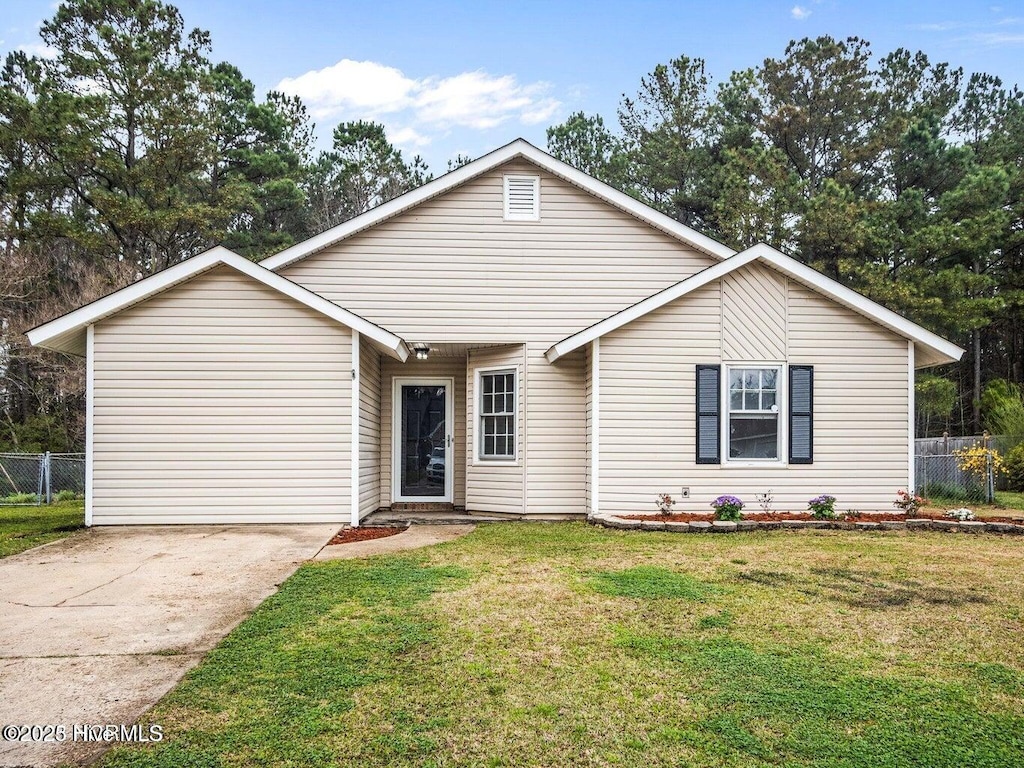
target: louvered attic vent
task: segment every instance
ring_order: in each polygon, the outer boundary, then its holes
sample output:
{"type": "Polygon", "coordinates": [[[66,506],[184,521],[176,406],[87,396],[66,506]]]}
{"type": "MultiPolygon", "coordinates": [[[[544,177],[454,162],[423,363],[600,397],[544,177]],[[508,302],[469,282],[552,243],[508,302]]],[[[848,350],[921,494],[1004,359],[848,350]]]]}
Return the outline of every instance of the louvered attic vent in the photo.
{"type": "Polygon", "coordinates": [[[504,216],[505,220],[520,221],[534,221],[540,219],[540,204],[539,195],[540,191],[539,176],[504,176],[504,189],[505,207],[504,216]]]}

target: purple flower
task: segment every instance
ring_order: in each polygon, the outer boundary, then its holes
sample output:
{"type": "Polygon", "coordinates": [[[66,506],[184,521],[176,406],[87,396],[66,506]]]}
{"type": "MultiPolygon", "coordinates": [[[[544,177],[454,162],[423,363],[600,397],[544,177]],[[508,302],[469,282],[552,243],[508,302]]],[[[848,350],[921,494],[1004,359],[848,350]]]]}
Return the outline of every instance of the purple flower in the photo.
{"type": "Polygon", "coordinates": [[[734,506],[742,509],[745,505],[738,497],[731,495],[722,495],[714,500],[711,504],[712,507],[718,508],[724,506],[734,506]]]}
{"type": "Polygon", "coordinates": [[[828,494],[823,494],[811,499],[808,503],[809,505],[813,505],[834,503],[836,499],[835,497],[828,494]]]}

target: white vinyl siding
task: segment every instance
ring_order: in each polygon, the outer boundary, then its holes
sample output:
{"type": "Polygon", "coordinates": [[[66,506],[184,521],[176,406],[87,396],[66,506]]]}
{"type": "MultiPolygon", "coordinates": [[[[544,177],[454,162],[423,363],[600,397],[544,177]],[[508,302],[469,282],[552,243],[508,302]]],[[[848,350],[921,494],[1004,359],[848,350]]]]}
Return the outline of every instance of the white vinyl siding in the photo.
{"type": "MultiPolygon", "coordinates": [[[[889,511],[897,489],[907,486],[908,347],[904,339],[796,282],[787,281],[788,318],[784,350],[786,364],[814,365],[814,463],[801,465],[698,465],[695,461],[695,376],[697,364],[723,364],[723,379],[729,364],[743,364],[744,360],[724,360],[720,283],[712,283],[601,338],[600,492],[601,512],[651,512],[658,493],[678,494],[682,486],[690,487],[691,499],[682,505],[690,511],[710,511],[710,501],[721,494],[736,494],[756,510],[755,494],[772,489],[777,509],[804,511],[808,499],[823,492],[837,496],[837,510],[889,511]]],[[[743,320],[753,326],[759,322],[760,312],[753,306],[743,320]]],[[[750,350],[752,368],[762,365],[761,350],[750,350]]],[[[786,419],[784,395],[779,419],[786,419]]],[[[780,450],[784,459],[788,448],[783,440],[780,450]]],[[[732,273],[742,279],[747,269],[732,273]]],[[[763,274],[750,280],[759,285],[763,274]]]]}
{"type": "Polygon", "coordinates": [[[550,365],[543,356],[547,347],[540,344],[528,344],[528,379],[525,387],[526,407],[526,491],[527,509],[532,514],[547,516],[582,515],[587,513],[588,442],[587,435],[586,351],[582,349],[570,354],[550,365]]]}
{"type": "Polygon", "coordinates": [[[717,262],[714,258],[685,247],[679,241],[524,161],[515,161],[282,269],[281,275],[408,340],[435,343],[499,344],[535,341],[548,346],[717,262]],[[503,218],[503,174],[540,175],[544,205],[542,220],[509,225],[503,218]]]}
{"type": "Polygon", "coordinates": [[[211,270],[95,325],[94,472],[94,520],[96,524],[348,521],[350,500],[351,330],[225,266],[211,270]]]}
{"type": "MultiPolygon", "coordinates": [[[[524,453],[520,453],[513,461],[476,458],[466,467],[466,509],[472,511],[523,514],[525,507],[525,492],[524,453]]],[[[475,419],[476,404],[478,395],[475,389],[479,370],[510,369],[517,372],[516,428],[519,435],[524,435],[523,383],[522,366],[524,356],[522,344],[504,346],[469,350],[465,379],[468,385],[467,400],[471,407],[464,411],[469,429],[466,438],[470,456],[474,456],[473,447],[478,437],[478,426],[475,419]]]]}
{"type": "Polygon", "coordinates": [[[381,504],[380,478],[381,474],[381,354],[363,338],[360,345],[360,375],[359,504],[360,519],[376,510],[381,504]]]}

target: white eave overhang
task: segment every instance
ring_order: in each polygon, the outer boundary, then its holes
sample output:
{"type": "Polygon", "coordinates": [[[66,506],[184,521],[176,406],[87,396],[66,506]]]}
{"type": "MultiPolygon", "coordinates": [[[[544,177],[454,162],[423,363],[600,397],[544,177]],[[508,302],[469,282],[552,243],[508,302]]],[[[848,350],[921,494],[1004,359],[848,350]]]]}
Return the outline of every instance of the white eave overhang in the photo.
{"type": "Polygon", "coordinates": [[[86,328],[99,321],[218,266],[227,266],[362,334],[385,354],[404,362],[410,354],[404,341],[396,335],[253,262],[223,247],[218,246],[141,280],[29,331],[27,335],[33,345],[81,356],[86,354],[86,328]]]}
{"type": "Polygon", "coordinates": [[[760,243],[707,268],[583,330],[560,341],[547,350],[545,354],[548,361],[553,363],[561,357],[608,333],[617,329],[754,261],[761,261],[776,270],[860,314],[899,335],[914,342],[917,352],[915,359],[917,369],[958,361],[964,353],[963,349],[767,245],[760,243]]]}

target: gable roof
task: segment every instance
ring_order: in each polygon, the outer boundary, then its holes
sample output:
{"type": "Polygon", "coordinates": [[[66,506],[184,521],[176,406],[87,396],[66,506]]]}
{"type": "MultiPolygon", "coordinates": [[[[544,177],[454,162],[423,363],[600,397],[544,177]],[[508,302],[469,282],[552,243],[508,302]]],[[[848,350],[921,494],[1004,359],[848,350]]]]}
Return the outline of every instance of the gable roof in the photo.
{"type": "Polygon", "coordinates": [[[776,270],[860,314],[920,346],[921,350],[914,356],[918,368],[958,361],[965,351],[959,347],[794,259],[763,243],[759,243],[693,275],[589,327],[558,342],[546,351],[545,356],[551,362],[610,332],[615,330],[754,261],[766,263],[776,270]]]}
{"type": "Polygon", "coordinates": [[[261,261],[260,265],[273,271],[282,268],[446,192],[515,159],[522,158],[677,239],[685,244],[718,258],[731,257],[735,251],[618,190],[555,158],[520,138],[426,184],[261,261]]]}
{"type": "Polygon", "coordinates": [[[99,299],[71,312],[28,331],[27,336],[33,345],[79,355],[85,355],[85,330],[88,326],[218,266],[227,266],[292,299],[364,335],[386,353],[403,362],[410,354],[404,341],[394,334],[251,261],[221,246],[217,246],[99,299]]]}

